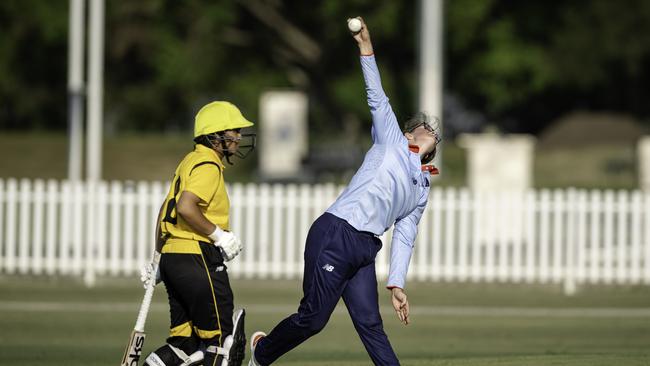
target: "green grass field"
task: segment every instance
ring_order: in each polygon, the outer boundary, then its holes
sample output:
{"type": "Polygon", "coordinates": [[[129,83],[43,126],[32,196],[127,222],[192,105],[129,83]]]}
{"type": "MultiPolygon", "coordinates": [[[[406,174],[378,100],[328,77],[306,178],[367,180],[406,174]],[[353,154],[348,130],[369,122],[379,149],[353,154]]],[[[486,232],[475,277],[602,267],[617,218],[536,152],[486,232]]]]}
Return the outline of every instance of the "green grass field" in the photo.
{"type": "MultiPolygon", "coordinates": [[[[577,295],[567,298],[557,286],[441,284],[411,283],[408,290],[413,312],[411,326],[401,326],[389,307],[387,292],[380,290],[382,312],[386,329],[403,365],[475,366],[482,365],[650,365],[650,287],[583,287],[577,295]]],[[[117,365],[133,325],[143,292],[136,278],[101,281],[95,288],[85,288],[77,279],[59,278],[1,276],[0,281],[0,365],[117,365]]],[[[279,360],[278,365],[369,365],[370,361],[343,306],[339,305],[325,330],[279,360]]],[[[233,280],[237,306],[247,307],[246,331],[249,335],[257,329],[267,330],[296,308],[300,295],[300,283],[295,281],[269,281],[233,280]]],[[[166,295],[163,287],[158,287],[148,320],[145,353],[162,344],[166,336],[168,321],[166,295]]]]}

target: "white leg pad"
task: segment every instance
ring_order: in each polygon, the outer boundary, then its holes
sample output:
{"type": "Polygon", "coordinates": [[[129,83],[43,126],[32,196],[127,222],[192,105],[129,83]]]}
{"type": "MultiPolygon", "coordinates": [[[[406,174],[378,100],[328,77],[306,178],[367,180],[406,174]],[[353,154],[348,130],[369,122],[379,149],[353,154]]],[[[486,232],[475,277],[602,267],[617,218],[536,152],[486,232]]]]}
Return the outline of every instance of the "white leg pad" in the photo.
{"type": "Polygon", "coordinates": [[[219,366],[228,366],[229,351],[232,345],[233,341],[232,335],[230,335],[225,338],[223,345],[225,347],[211,346],[207,347],[206,352],[213,353],[224,356],[222,362],[219,366]]]}
{"type": "Polygon", "coordinates": [[[193,365],[203,360],[204,356],[203,351],[199,350],[195,352],[190,355],[188,355],[182,350],[173,346],[168,344],[170,348],[183,362],[178,366],[188,366],[193,365]]]}
{"type": "Polygon", "coordinates": [[[156,353],[152,352],[148,356],[145,360],[146,365],[157,366],[167,366],[160,358],[156,353]]]}

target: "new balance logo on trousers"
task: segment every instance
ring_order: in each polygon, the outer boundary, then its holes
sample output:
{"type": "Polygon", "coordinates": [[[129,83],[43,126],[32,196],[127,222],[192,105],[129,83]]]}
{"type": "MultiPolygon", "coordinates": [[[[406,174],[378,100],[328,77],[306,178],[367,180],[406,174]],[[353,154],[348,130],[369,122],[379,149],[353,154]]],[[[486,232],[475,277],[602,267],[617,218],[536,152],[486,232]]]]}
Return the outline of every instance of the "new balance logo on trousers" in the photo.
{"type": "Polygon", "coordinates": [[[327,270],[325,271],[331,272],[333,271],[335,267],[329,264],[327,264],[323,266],[322,269],[327,270]]]}

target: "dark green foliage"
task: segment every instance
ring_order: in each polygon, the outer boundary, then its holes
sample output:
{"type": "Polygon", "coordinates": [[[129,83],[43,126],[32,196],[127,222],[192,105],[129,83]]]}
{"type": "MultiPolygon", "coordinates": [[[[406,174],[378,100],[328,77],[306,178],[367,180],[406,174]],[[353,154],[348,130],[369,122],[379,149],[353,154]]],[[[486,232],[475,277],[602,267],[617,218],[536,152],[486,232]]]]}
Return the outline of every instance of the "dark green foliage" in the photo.
{"type": "MultiPolygon", "coordinates": [[[[161,0],[121,1],[106,1],[105,110],[107,131],[189,131],[196,108],[212,99],[227,99],[239,105],[247,116],[256,121],[260,93],[268,89],[293,88],[306,91],[310,97],[310,130],[313,136],[349,134],[352,142],[364,137],[369,120],[357,58],[357,50],[345,27],[345,18],[362,14],[370,25],[386,90],[400,121],[415,113],[417,89],[418,1],[381,0],[328,1],[206,0],[167,1],[161,0]]],[[[445,1],[446,93],[459,97],[466,107],[478,111],[505,131],[538,133],[553,119],[575,109],[604,110],[628,113],[642,120],[650,115],[649,65],[650,61],[650,2],[642,0],[560,0],[554,1],[480,0],[445,1]]],[[[0,129],[66,129],[66,110],[68,1],[8,0],[0,1],[0,129]]]]}

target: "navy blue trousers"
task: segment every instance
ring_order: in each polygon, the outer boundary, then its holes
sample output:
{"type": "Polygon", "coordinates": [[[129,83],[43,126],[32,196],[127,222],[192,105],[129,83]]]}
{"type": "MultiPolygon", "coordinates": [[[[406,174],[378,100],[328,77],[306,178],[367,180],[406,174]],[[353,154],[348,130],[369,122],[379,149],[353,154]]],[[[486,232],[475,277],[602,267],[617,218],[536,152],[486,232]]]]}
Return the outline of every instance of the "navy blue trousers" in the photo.
{"type": "Polygon", "coordinates": [[[304,295],[301,301],[297,312],[284,319],[264,338],[258,344],[255,351],[255,358],[262,365],[269,365],[280,357],[323,329],[340,298],[343,298],[356,330],[375,365],[400,365],[398,360],[383,329],[383,324],[379,311],[377,285],[375,269],[375,256],[381,248],[381,241],[370,233],[359,232],[345,221],[329,213],[325,213],[314,222],[308,234],[304,256],[305,262],[303,284],[304,295]]]}

